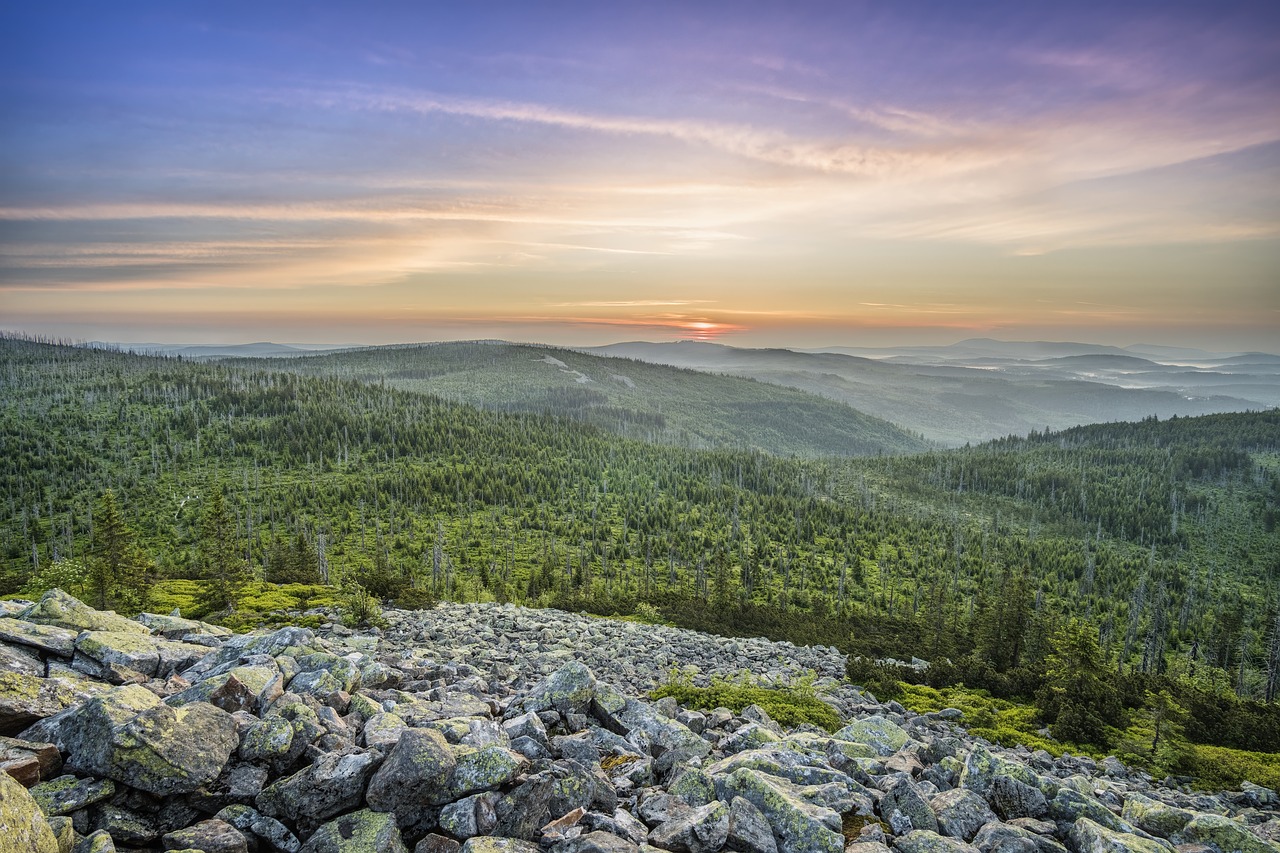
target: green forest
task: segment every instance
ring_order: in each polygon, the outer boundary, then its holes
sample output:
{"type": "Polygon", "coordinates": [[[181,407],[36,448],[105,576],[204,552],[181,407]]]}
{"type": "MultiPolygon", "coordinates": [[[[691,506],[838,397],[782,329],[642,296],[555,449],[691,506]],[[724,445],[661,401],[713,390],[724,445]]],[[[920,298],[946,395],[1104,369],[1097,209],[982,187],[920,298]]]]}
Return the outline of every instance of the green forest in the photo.
{"type": "MultiPolygon", "coordinates": [[[[0,523],[0,596],[31,596],[55,584],[120,611],[169,608],[242,626],[265,603],[303,608],[358,591],[365,599],[418,607],[436,600],[495,600],[660,620],[703,630],[832,645],[851,655],[850,677],[888,694],[965,687],[992,699],[1035,703],[1037,718],[1061,744],[1117,749],[1136,720],[1152,726],[1151,755],[1165,738],[1164,768],[1194,773],[1195,753],[1165,754],[1171,741],[1280,753],[1280,411],[1085,426],[952,450],[864,456],[770,455],[758,444],[704,430],[697,449],[545,406],[478,407],[386,380],[396,366],[352,372],[350,358],[201,363],[9,338],[0,339],[0,481],[5,507],[0,523]],[[929,667],[894,666],[884,658],[929,660],[929,667]]],[[[733,410],[709,384],[686,412],[733,410]]],[[[644,420],[643,399],[627,402],[628,424],[644,420]]]]}

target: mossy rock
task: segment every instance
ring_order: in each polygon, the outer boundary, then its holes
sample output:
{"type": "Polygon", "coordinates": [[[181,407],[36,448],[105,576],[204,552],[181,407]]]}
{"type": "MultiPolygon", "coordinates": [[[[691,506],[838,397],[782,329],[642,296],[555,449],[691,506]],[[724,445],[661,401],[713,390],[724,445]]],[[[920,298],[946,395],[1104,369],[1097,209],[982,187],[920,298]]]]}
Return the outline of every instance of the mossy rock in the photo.
{"type": "Polygon", "coordinates": [[[1086,817],[1082,817],[1075,821],[1069,835],[1070,847],[1078,853],[1168,853],[1168,848],[1164,843],[1106,827],[1086,817]]]}
{"type": "Polygon", "coordinates": [[[739,795],[752,804],[763,814],[773,831],[780,853],[843,853],[845,839],[837,829],[842,822],[836,812],[810,804],[800,797],[795,786],[785,781],[743,766],[716,781],[721,799],[728,800],[739,795]]]}
{"type": "Polygon", "coordinates": [[[864,744],[871,747],[881,756],[892,755],[903,747],[910,739],[906,731],[892,721],[880,716],[874,716],[851,723],[833,734],[836,739],[844,740],[864,744]]]}
{"type": "Polygon", "coordinates": [[[1122,811],[1122,818],[1150,834],[1169,839],[1186,827],[1195,816],[1193,812],[1168,805],[1137,793],[1130,793],[1126,799],[1122,811]]]}
{"type": "Polygon", "coordinates": [[[4,830],[0,835],[0,853],[59,853],[58,841],[45,816],[30,793],[8,773],[0,772],[0,825],[4,830]]]}
{"type": "Polygon", "coordinates": [[[1211,814],[1199,814],[1189,821],[1175,839],[1180,843],[1202,844],[1209,847],[1220,853],[1278,853],[1280,847],[1262,840],[1240,822],[1223,816],[1211,814]]]}
{"type": "Polygon", "coordinates": [[[393,814],[362,810],[341,816],[321,826],[301,848],[301,853],[408,853],[393,814]]]}
{"type": "Polygon", "coordinates": [[[115,631],[149,635],[151,630],[136,621],[120,616],[112,611],[98,611],[59,589],[54,588],[44,593],[40,600],[22,612],[20,618],[30,622],[57,626],[80,631],[115,631]]]}

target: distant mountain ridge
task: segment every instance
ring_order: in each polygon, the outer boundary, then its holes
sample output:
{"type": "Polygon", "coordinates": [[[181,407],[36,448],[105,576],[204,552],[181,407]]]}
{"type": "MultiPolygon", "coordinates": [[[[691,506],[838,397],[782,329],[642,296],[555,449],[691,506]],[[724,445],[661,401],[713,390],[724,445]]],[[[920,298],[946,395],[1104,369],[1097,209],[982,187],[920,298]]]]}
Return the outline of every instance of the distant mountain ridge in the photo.
{"type": "Polygon", "coordinates": [[[792,388],[646,362],[625,360],[547,346],[483,341],[366,348],[280,360],[228,361],[315,376],[334,376],[430,394],[498,411],[549,412],[593,424],[630,437],[685,446],[751,448],[782,455],[819,456],[850,456],[921,451],[930,447],[927,442],[895,425],[828,398],[792,388]]]}
{"type": "Polygon", "coordinates": [[[1088,423],[1140,420],[1152,414],[1162,418],[1265,409],[1280,406],[1280,375],[1268,354],[1217,354],[1199,351],[1194,364],[1187,349],[1172,355],[1072,342],[1007,342],[973,338],[951,346],[886,348],[833,347],[817,350],[741,349],[719,344],[693,342],[661,343],[631,342],[586,349],[591,352],[725,373],[798,388],[838,400],[943,444],[960,445],[1050,428],[1057,430],[1088,423]]]}

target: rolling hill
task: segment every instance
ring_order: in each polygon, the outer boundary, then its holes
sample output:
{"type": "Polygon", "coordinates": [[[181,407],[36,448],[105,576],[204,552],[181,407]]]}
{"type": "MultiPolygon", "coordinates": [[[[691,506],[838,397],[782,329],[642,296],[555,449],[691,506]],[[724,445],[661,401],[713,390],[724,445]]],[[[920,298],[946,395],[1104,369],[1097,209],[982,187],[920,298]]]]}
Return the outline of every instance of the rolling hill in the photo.
{"type": "Polygon", "coordinates": [[[307,375],[345,378],[404,390],[438,395],[449,400],[507,412],[553,413],[648,441],[697,448],[717,447],[755,449],[781,455],[820,456],[857,456],[921,451],[929,444],[887,421],[864,414],[839,401],[800,390],[746,379],[547,347],[484,341],[369,348],[280,360],[233,360],[228,364],[307,375]]]}

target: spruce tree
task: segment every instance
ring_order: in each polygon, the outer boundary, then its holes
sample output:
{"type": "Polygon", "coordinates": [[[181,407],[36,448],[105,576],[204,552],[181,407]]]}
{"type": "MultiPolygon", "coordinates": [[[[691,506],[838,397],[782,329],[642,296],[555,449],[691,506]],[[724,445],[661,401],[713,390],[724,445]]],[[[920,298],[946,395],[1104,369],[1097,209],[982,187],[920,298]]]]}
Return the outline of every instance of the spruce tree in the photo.
{"type": "Polygon", "coordinates": [[[1046,661],[1045,685],[1037,696],[1037,703],[1046,718],[1052,721],[1051,730],[1055,738],[1069,742],[1106,745],[1105,726],[1119,723],[1120,707],[1118,693],[1107,656],[1099,646],[1095,629],[1077,620],[1073,620],[1053,638],[1050,653],[1046,661]]]}
{"type": "Polygon", "coordinates": [[[202,521],[199,554],[202,574],[207,583],[204,604],[207,610],[214,611],[229,608],[234,610],[244,584],[248,579],[248,567],[240,553],[235,521],[227,505],[221,485],[215,487],[206,502],[202,521]]]}

